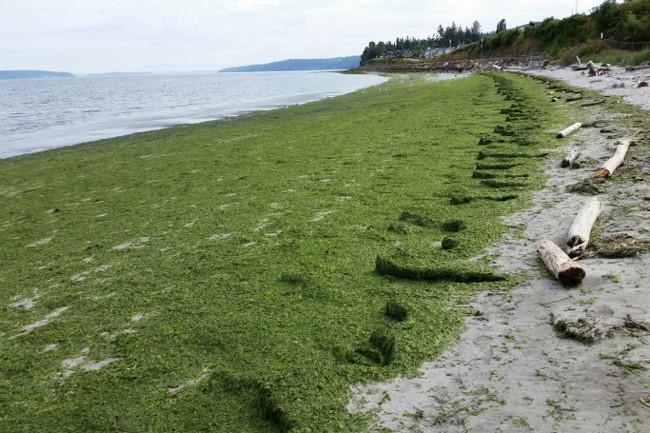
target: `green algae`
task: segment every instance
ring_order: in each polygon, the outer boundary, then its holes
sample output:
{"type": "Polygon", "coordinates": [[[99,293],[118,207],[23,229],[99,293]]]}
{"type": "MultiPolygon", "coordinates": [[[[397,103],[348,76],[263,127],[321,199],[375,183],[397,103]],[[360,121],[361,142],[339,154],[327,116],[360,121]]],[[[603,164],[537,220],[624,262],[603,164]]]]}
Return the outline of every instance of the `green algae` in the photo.
{"type": "MultiPolygon", "coordinates": [[[[549,132],[567,121],[545,97],[544,83],[512,74],[479,74],[463,79],[433,83],[423,80],[389,83],[334,99],[226,120],[133,135],[0,161],[0,406],[0,430],[16,432],[51,431],[176,431],[343,432],[364,431],[367,420],[344,409],[351,384],[413,372],[420,363],[439,354],[458,331],[464,314],[453,306],[478,290],[511,284],[509,280],[471,283],[469,262],[506,231],[498,218],[526,206],[530,191],[541,186],[542,150],[555,144],[549,132]],[[436,281],[414,281],[374,272],[378,255],[414,269],[454,269],[454,277],[436,281]],[[500,174],[531,173],[511,194],[508,185],[498,185],[501,195],[473,175],[476,170],[498,170],[500,174]],[[461,221],[464,229],[454,232],[455,247],[447,250],[436,245],[446,234],[444,222],[461,221]],[[498,125],[506,124],[508,134],[487,143],[498,125]],[[522,152],[521,141],[533,125],[536,137],[522,152]]],[[[484,271],[489,264],[470,262],[484,271]]]]}

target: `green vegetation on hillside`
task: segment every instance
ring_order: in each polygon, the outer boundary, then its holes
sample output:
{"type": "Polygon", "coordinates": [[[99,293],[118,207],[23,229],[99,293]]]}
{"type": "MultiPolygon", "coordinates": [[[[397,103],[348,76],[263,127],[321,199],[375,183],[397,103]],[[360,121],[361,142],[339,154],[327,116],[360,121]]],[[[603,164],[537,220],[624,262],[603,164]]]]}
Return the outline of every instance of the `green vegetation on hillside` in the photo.
{"type": "Polygon", "coordinates": [[[366,420],[345,410],[350,384],[414,372],[420,363],[436,356],[454,338],[464,313],[456,306],[481,289],[508,287],[514,279],[489,267],[490,257],[474,260],[505,232],[500,217],[526,206],[532,190],[543,184],[538,170],[546,159],[544,151],[555,143],[552,131],[569,122],[547,98],[547,86],[536,79],[507,74],[479,74],[463,79],[433,83],[424,80],[390,83],[324,101],[227,120],[145,133],[0,161],[0,432],[196,432],[364,432],[366,420]]]}
{"type": "MultiPolygon", "coordinates": [[[[551,17],[535,25],[529,26],[523,31],[511,28],[485,40],[484,55],[500,55],[523,54],[531,52],[543,52],[552,57],[560,57],[568,50],[573,53],[577,49],[579,54],[583,55],[597,53],[608,49],[631,50],[650,49],[650,0],[634,0],[624,3],[617,3],[613,0],[607,0],[598,7],[594,8],[589,15],[577,14],[561,20],[551,17]]],[[[475,46],[468,49],[468,53],[478,54],[479,47],[475,46]]]]}
{"type": "MultiPolygon", "coordinates": [[[[440,46],[440,42],[452,41],[454,46],[462,42],[468,45],[444,57],[448,59],[472,59],[480,57],[492,57],[515,56],[544,53],[549,58],[561,59],[565,57],[567,62],[573,62],[576,55],[585,56],[605,53],[636,52],[643,51],[641,55],[624,57],[626,61],[639,63],[650,59],[650,0],[632,0],[622,3],[611,0],[606,0],[599,6],[591,10],[589,14],[576,14],[564,19],[548,18],[539,23],[532,23],[524,27],[506,29],[503,21],[499,23],[499,30],[495,33],[483,33],[476,35],[472,31],[465,37],[450,37],[459,33],[439,33],[440,38],[419,40],[406,38],[410,47],[419,47],[412,50],[412,56],[418,58],[425,47],[440,46]],[[478,41],[483,37],[483,45],[478,41]]],[[[363,52],[362,59],[364,63],[382,56],[387,50],[383,42],[370,42],[363,52]]]]}

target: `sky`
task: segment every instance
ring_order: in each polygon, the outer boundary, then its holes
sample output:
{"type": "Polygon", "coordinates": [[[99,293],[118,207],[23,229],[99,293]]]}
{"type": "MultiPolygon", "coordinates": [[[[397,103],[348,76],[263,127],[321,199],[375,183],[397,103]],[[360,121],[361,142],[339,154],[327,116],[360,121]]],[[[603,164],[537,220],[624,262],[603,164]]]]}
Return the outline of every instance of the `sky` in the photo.
{"type": "Polygon", "coordinates": [[[454,22],[464,28],[478,21],[484,32],[495,30],[498,22],[504,18],[508,28],[550,17],[564,18],[576,12],[586,14],[604,0],[407,0],[113,0],[0,0],[0,70],[38,69],[81,73],[165,71],[210,71],[230,67],[299,58],[328,58],[360,54],[370,41],[393,41],[398,37],[424,38],[435,35],[439,24],[446,28],[454,22]]]}

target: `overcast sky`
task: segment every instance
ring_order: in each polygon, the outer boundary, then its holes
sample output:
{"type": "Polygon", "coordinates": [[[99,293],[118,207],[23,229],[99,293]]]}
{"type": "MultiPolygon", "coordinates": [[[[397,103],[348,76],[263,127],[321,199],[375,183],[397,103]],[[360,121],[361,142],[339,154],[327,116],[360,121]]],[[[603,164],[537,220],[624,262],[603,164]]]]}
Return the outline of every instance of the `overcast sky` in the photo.
{"type": "Polygon", "coordinates": [[[453,23],[469,28],[477,19],[485,32],[494,30],[499,20],[505,18],[508,28],[549,17],[564,18],[577,11],[584,14],[600,4],[602,0],[411,0],[160,0],[0,0],[0,69],[43,69],[79,73],[121,71],[190,71],[216,70],[224,67],[263,63],[293,58],[326,58],[360,54],[369,41],[386,41],[408,36],[420,38],[435,35],[438,25],[449,26],[453,23]]]}

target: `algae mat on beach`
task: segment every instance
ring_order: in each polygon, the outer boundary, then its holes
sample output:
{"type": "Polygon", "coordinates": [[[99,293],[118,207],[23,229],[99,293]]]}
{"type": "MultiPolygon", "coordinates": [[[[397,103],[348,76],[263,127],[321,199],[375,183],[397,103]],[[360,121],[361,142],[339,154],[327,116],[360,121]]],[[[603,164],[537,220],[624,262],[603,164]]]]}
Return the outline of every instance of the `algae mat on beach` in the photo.
{"type": "Polygon", "coordinates": [[[563,121],[545,96],[545,86],[532,78],[508,74],[479,74],[466,78],[432,83],[424,79],[399,80],[333,99],[221,121],[145,133],[0,161],[0,431],[187,432],[335,432],[364,431],[366,420],[345,410],[350,384],[414,372],[420,362],[434,357],[455,337],[464,313],[456,306],[477,290],[508,286],[512,280],[489,267],[489,257],[474,260],[506,230],[498,218],[526,205],[531,191],[542,186],[538,170],[553,139],[550,129],[563,121]]]}

